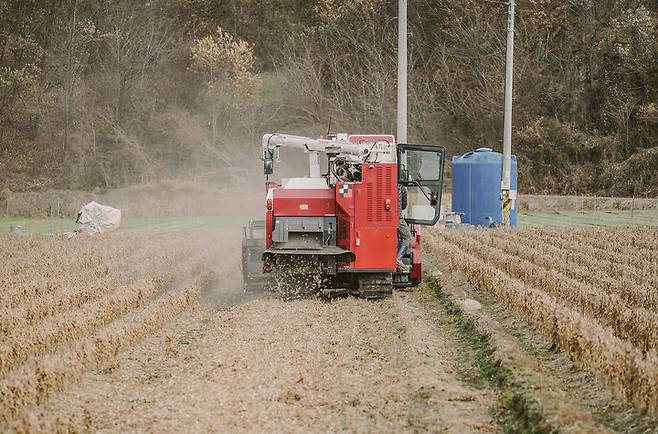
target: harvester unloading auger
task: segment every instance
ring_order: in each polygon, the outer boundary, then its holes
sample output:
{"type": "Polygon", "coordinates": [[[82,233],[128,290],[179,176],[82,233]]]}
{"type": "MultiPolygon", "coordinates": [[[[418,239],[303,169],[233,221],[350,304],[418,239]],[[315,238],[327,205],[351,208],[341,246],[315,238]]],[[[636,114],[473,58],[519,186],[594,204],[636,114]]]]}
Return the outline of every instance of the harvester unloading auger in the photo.
{"type": "Polygon", "coordinates": [[[445,151],[442,146],[397,144],[391,135],[340,135],[317,139],[279,134],[265,134],[262,141],[262,156],[267,188],[265,221],[251,221],[245,229],[242,258],[244,285],[246,291],[270,288],[285,298],[294,298],[311,293],[347,293],[366,298],[377,298],[392,294],[393,287],[410,287],[420,283],[422,274],[419,226],[434,225],[439,220],[445,151]],[[310,177],[284,179],[278,184],[269,180],[281,147],[296,148],[309,154],[310,177]],[[327,173],[322,173],[319,158],[321,153],[327,156],[327,173]],[[399,231],[411,235],[410,239],[399,240],[399,231]]]}

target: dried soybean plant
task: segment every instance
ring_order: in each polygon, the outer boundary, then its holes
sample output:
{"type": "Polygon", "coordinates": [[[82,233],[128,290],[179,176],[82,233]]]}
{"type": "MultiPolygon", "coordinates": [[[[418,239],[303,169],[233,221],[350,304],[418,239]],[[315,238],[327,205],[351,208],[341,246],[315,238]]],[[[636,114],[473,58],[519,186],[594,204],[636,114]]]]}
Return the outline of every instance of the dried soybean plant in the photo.
{"type": "Polygon", "coordinates": [[[658,415],[658,317],[656,307],[656,290],[648,285],[635,285],[637,275],[655,279],[658,272],[651,259],[644,254],[628,258],[634,247],[651,245],[657,238],[656,229],[616,229],[613,237],[606,230],[552,229],[541,228],[510,231],[457,230],[430,233],[430,249],[438,255],[447,258],[451,269],[462,272],[472,284],[530,320],[556,344],[582,366],[591,370],[609,384],[618,396],[639,408],[658,415]],[[615,283],[613,275],[623,279],[621,284],[615,283]]]}
{"type": "Polygon", "coordinates": [[[44,414],[40,406],[53,393],[76,381],[90,369],[101,368],[115,357],[117,353],[133,345],[185,311],[197,306],[204,287],[212,283],[208,271],[215,270],[220,263],[219,258],[229,253],[232,246],[227,239],[214,231],[198,230],[193,232],[179,233],[118,235],[99,239],[82,238],[66,241],[52,237],[20,237],[3,239],[0,255],[6,262],[0,272],[0,315],[0,431],[32,432],[37,431],[74,432],[90,426],[89,418],[82,412],[74,418],[62,419],[56,415],[44,414]]]}

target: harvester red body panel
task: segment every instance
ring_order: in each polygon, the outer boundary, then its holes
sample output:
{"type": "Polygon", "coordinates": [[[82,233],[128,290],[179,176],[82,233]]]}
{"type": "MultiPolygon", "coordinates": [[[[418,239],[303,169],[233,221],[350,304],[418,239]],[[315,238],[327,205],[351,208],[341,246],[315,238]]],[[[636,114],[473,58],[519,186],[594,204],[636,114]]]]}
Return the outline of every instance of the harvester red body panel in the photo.
{"type": "Polygon", "coordinates": [[[336,203],[338,227],[337,245],[355,253],[356,260],[349,264],[340,264],[339,269],[370,270],[392,271],[396,269],[397,231],[399,220],[397,177],[397,165],[390,163],[369,164],[365,162],[362,166],[362,181],[351,183],[336,183],[336,203]]]}

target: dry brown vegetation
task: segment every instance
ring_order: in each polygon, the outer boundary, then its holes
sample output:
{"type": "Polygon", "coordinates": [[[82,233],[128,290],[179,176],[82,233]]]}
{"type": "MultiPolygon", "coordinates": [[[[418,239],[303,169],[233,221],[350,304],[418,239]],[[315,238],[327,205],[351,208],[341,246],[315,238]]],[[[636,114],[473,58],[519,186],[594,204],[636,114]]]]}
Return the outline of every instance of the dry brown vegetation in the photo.
{"type": "Polygon", "coordinates": [[[451,333],[449,326],[436,318],[436,312],[421,294],[398,294],[388,299],[375,302],[353,298],[340,299],[330,302],[314,299],[283,301],[274,298],[253,300],[222,309],[201,309],[170,324],[115,359],[116,369],[90,372],[77,384],[62,393],[54,394],[43,411],[66,420],[85,419],[75,409],[87,408],[93,431],[178,433],[195,432],[382,432],[439,432],[482,433],[497,432],[497,427],[488,409],[496,401],[493,394],[465,382],[460,378],[464,364],[464,349],[451,333]]]}
{"type": "Polygon", "coordinates": [[[494,297],[532,322],[560,348],[569,354],[575,362],[597,374],[624,400],[655,415],[658,411],[658,258],[658,230],[654,228],[556,229],[543,228],[508,231],[461,230],[434,232],[430,235],[431,248],[439,255],[449,258],[450,269],[461,271],[473,285],[494,297]]]}
{"type": "Polygon", "coordinates": [[[495,397],[460,380],[455,342],[443,323],[435,318],[436,311],[415,296],[401,295],[377,303],[351,298],[331,302],[309,299],[286,302],[276,299],[255,299],[223,309],[202,308],[186,313],[209,295],[233,297],[231,276],[237,275],[240,230],[220,228],[217,233],[196,229],[187,233],[80,238],[67,241],[52,237],[0,238],[0,261],[7,266],[0,271],[0,296],[7,316],[0,331],[0,432],[131,432],[135,431],[174,432],[226,430],[240,431],[426,431],[493,432],[497,428],[488,410],[495,397]],[[215,291],[202,291],[208,280],[208,269],[215,291]]]}
{"type": "Polygon", "coordinates": [[[0,431],[79,431],[90,425],[90,416],[81,407],[76,414],[64,417],[42,413],[41,407],[52,394],[62,390],[91,369],[105,369],[119,352],[131,347],[142,338],[153,333],[169,321],[198,304],[201,292],[213,280],[212,273],[222,266],[218,260],[228,250],[228,238],[210,230],[151,235],[118,235],[100,238],[81,237],[70,241],[54,237],[29,237],[1,238],[0,259],[3,265],[0,271],[0,362],[0,431]]]}
{"type": "Polygon", "coordinates": [[[612,209],[619,210],[658,209],[658,200],[654,198],[637,198],[586,196],[572,196],[520,194],[519,207],[522,210],[534,211],[532,210],[559,210],[603,209],[608,210],[612,209]]]}
{"type": "MultiPolygon", "coordinates": [[[[337,131],[395,132],[396,104],[397,2],[382,0],[152,0],[147,2],[86,0],[52,1],[2,0],[0,12],[0,189],[24,192],[54,188],[75,189],[112,188],[176,177],[194,178],[203,173],[223,183],[242,179],[232,163],[255,153],[260,134],[282,130],[312,136],[326,131],[330,117],[337,131]]],[[[658,3],[648,0],[601,0],[595,1],[519,0],[517,7],[514,140],[521,184],[526,192],[655,197],[658,190],[658,64],[658,3]]],[[[409,3],[409,135],[414,142],[444,144],[450,153],[462,153],[480,146],[497,146],[500,138],[505,56],[505,1],[423,0],[409,3]]]]}

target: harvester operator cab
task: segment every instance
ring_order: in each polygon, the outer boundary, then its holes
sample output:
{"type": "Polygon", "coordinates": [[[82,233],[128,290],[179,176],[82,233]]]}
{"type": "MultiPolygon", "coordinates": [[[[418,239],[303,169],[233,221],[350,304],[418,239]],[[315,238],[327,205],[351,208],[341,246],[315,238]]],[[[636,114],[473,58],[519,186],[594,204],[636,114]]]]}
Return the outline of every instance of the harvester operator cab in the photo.
{"type": "Polygon", "coordinates": [[[407,205],[404,217],[407,222],[412,224],[432,226],[437,223],[440,218],[441,200],[444,166],[445,148],[441,146],[429,145],[419,145],[397,144],[398,182],[406,191],[406,199],[407,205]]]}

